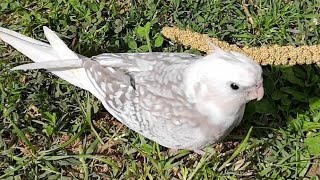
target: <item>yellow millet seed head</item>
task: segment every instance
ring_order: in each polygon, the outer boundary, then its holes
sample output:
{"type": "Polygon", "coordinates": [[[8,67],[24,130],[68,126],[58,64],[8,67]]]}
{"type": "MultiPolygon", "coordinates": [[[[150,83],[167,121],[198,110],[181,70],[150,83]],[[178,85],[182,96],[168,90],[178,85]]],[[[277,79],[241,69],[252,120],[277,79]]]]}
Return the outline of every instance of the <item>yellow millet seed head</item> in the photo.
{"type": "Polygon", "coordinates": [[[185,46],[189,46],[192,48],[197,49],[201,51],[208,52],[212,49],[209,44],[210,38],[206,35],[201,34],[199,33],[193,32],[189,30],[181,30],[175,27],[164,27],[162,30],[162,34],[166,37],[174,41],[184,44],[185,46]]]}
{"type": "Polygon", "coordinates": [[[246,54],[248,56],[253,59],[257,62],[263,65],[284,65],[307,64],[311,64],[313,63],[320,64],[320,45],[306,46],[295,47],[291,46],[283,46],[275,45],[269,46],[253,47],[249,48],[247,47],[241,48],[235,45],[231,45],[223,41],[219,41],[219,40],[215,38],[211,38],[207,35],[194,32],[190,30],[182,30],[176,27],[164,27],[162,30],[162,34],[169,39],[176,42],[181,43],[186,46],[208,53],[211,53],[214,49],[214,45],[228,51],[234,51],[246,54]]]}

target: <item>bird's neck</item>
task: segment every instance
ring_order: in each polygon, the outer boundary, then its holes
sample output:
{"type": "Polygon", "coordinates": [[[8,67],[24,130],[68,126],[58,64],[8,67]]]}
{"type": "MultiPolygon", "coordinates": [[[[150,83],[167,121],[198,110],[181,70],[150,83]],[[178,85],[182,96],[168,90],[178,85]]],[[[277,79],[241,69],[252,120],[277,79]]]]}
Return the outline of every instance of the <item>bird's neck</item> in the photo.
{"type": "Polygon", "coordinates": [[[244,112],[245,105],[244,103],[240,104],[233,102],[221,101],[213,99],[211,100],[207,98],[202,100],[201,99],[197,102],[195,107],[196,107],[199,112],[204,115],[208,118],[207,120],[213,125],[223,127],[228,127],[235,123],[235,121],[241,120],[244,112]]]}

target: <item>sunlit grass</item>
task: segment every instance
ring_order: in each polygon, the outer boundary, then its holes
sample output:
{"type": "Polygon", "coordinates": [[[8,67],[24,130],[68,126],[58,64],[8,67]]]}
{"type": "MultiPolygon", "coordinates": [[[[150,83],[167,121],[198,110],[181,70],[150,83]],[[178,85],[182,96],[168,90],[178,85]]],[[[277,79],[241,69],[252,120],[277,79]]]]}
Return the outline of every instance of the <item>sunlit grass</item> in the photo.
{"type": "MultiPolygon", "coordinates": [[[[237,179],[241,178],[262,179],[297,179],[305,177],[319,176],[320,134],[320,68],[316,65],[286,67],[282,66],[264,66],[264,84],[266,95],[261,102],[253,102],[248,105],[244,121],[222,142],[207,148],[207,155],[201,156],[182,149],[175,154],[168,154],[164,148],[131,131],[109,115],[93,96],[44,71],[9,71],[15,66],[29,60],[2,42],[0,50],[0,179],[52,179],[56,178],[99,179],[237,179]]],[[[175,25],[179,27],[192,29],[240,46],[259,46],[263,44],[295,45],[312,44],[319,44],[320,39],[319,14],[319,1],[248,1],[248,10],[247,14],[239,1],[192,1],[188,0],[154,1],[98,1],[94,0],[74,1],[53,1],[43,0],[35,2],[24,0],[17,1],[5,0],[0,2],[0,26],[14,30],[37,39],[44,40],[42,26],[47,26],[59,33],[70,48],[79,53],[88,56],[104,52],[139,52],[156,51],[201,53],[177,44],[173,44],[163,39],[160,33],[162,26],[175,25]]]]}

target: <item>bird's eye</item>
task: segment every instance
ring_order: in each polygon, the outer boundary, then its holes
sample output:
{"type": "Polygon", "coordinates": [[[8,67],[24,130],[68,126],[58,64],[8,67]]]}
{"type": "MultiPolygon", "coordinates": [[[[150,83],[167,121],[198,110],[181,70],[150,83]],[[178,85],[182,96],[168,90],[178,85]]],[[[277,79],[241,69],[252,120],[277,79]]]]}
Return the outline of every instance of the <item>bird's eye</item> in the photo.
{"type": "Polygon", "coordinates": [[[239,88],[239,86],[237,84],[233,83],[229,86],[234,90],[240,89],[239,88]]]}

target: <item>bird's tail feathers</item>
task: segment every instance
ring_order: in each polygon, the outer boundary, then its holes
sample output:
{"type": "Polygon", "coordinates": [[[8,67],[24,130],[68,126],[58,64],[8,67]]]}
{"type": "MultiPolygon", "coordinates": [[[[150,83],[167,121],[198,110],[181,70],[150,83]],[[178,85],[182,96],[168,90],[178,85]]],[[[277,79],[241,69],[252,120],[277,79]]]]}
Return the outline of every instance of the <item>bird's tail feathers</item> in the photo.
{"type": "MultiPolygon", "coordinates": [[[[66,59],[70,59],[75,61],[70,62],[73,66],[81,64],[81,58],[75,53],[67,47],[64,43],[53,31],[46,27],[44,27],[44,31],[47,38],[50,44],[45,43],[31,38],[10,30],[5,28],[0,28],[0,39],[1,39],[35,62],[34,64],[28,65],[23,65],[19,67],[14,68],[15,70],[22,69],[35,69],[42,68],[51,69],[48,67],[63,67],[71,65],[64,61],[66,59]],[[80,62],[76,62],[77,59],[80,62]]],[[[78,68],[76,69],[61,69],[57,71],[52,70],[51,72],[63,79],[74,85],[79,87],[90,91],[93,87],[90,87],[90,82],[83,68],[78,68]]]]}
{"type": "Polygon", "coordinates": [[[7,43],[29,58],[36,62],[39,62],[44,61],[49,58],[53,60],[56,60],[57,58],[54,54],[54,53],[50,45],[46,43],[36,40],[18,33],[5,28],[0,28],[0,39],[7,43]]]}
{"type": "Polygon", "coordinates": [[[67,45],[58,37],[56,33],[49,29],[48,27],[44,26],[43,28],[45,35],[51,46],[56,53],[57,56],[61,59],[79,59],[79,58],[76,53],[69,49],[67,45]]]}

